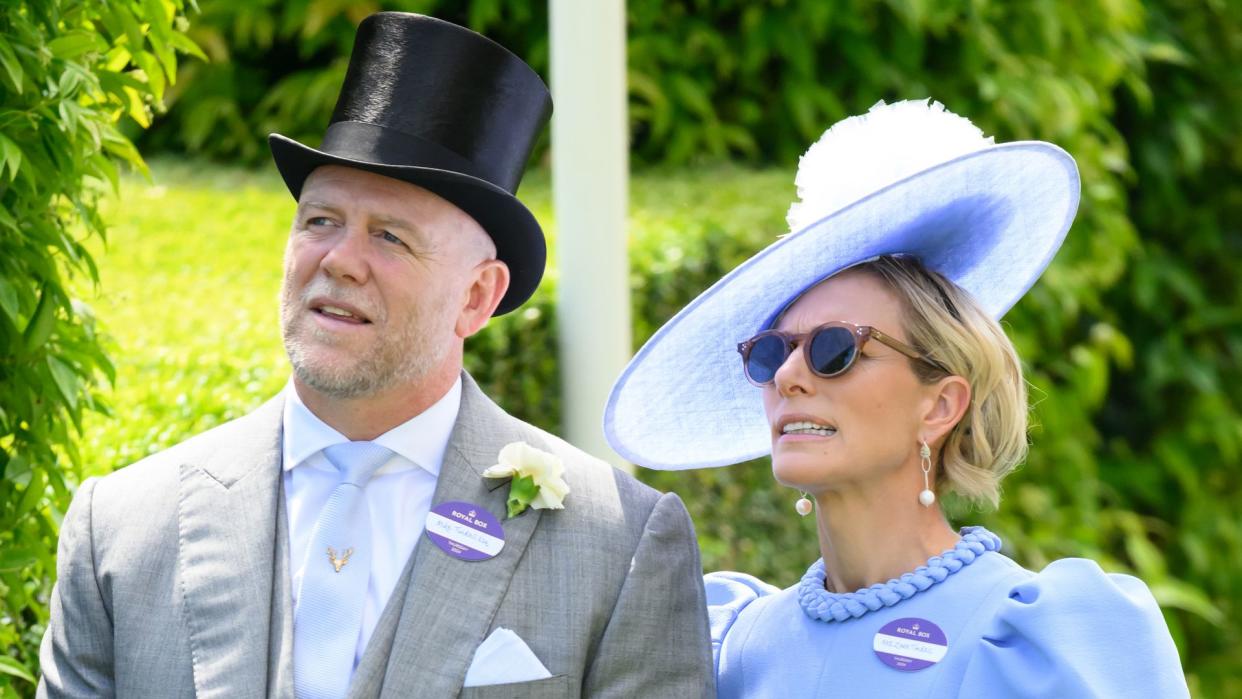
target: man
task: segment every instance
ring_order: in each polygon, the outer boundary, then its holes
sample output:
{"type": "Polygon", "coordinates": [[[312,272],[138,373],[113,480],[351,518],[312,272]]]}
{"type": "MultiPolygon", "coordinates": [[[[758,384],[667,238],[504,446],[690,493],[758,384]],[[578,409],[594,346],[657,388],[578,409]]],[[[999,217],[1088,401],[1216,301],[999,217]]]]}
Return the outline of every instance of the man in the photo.
{"type": "Polygon", "coordinates": [[[493,315],[515,309],[534,291],[544,268],[544,239],[531,213],[513,196],[534,140],[551,112],[546,86],[523,62],[481,36],[437,19],[382,12],[362,22],[341,97],[320,150],[272,135],[274,160],[299,204],[286,251],[281,309],[283,334],[294,372],[289,388],[254,413],[81,487],[63,523],[51,621],[43,642],[40,696],[209,697],[570,697],[682,697],[714,693],[697,549],[686,510],[674,495],[661,495],[559,440],[503,413],[462,370],[463,342],[493,315]],[[506,480],[483,477],[502,452],[539,467],[506,480]],[[510,494],[519,507],[536,496],[525,511],[505,517],[510,494]]]}

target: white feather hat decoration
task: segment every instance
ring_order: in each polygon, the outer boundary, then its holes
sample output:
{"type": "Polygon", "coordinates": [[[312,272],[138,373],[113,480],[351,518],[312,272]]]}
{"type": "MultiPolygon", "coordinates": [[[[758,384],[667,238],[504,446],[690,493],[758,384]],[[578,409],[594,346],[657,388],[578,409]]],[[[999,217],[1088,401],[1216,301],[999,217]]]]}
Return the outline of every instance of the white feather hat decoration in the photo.
{"type": "Polygon", "coordinates": [[[868,113],[847,118],[830,127],[800,158],[795,183],[799,200],[791,204],[787,216],[790,231],[798,231],[879,189],[953,158],[990,147],[995,143],[969,120],[946,110],[940,102],[909,100],[887,105],[882,101],[872,106],[868,113]]]}
{"type": "Polygon", "coordinates": [[[630,461],[651,468],[670,470],[729,465],[770,453],[770,435],[758,390],[745,380],[736,344],[769,326],[782,310],[811,286],[851,266],[883,254],[912,254],[965,289],[994,317],[999,318],[1033,285],[1059,248],[1078,208],[1080,182],[1074,159],[1054,144],[1038,141],[996,144],[967,119],[954,114],[937,102],[922,100],[875,105],[865,114],[845,119],[833,126],[802,156],[795,182],[800,200],[791,206],[787,217],[792,232],[748,259],[681,310],[649,339],[618,378],[605,410],[604,433],[615,450],[630,461]]]}

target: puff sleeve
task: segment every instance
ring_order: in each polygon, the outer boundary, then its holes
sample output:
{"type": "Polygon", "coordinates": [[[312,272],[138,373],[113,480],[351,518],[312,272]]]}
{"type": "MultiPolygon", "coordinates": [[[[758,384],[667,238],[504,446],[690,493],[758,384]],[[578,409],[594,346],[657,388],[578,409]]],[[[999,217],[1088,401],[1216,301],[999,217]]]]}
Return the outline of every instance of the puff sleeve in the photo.
{"type": "Polygon", "coordinates": [[[1004,696],[1036,698],[1113,697],[1170,699],[1189,696],[1176,648],[1156,602],[1144,583],[1132,576],[1104,573],[1095,562],[1083,559],[1066,559],[1054,562],[1038,574],[1013,586],[986,628],[971,657],[960,688],[960,697],[1004,696]]]}
{"type": "Polygon", "coordinates": [[[749,604],[762,597],[779,592],[779,588],[766,583],[753,576],[736,572],[727,571],[710,573],[704,576],[704,582],[708,612],[714,667],[719,678],[721,651],[725,638],[741,613],[749,604]]]}

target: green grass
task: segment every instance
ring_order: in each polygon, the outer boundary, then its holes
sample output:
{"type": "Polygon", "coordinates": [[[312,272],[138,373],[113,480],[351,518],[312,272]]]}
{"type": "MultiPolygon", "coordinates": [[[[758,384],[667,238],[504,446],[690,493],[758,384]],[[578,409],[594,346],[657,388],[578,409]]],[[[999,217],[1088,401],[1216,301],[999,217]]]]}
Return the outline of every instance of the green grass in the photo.
{"type": "MultiPolygon", "coordinates": [[[[252,171],[194,162],[154,161],[151,182],[135,176],[124,179],[121,194],[106,201],[103,212],[110,229],[107,245],[97,250],[101,287],[83,292],[104,327],[118,372],[115,387],[104,392],[114,416],[90,415],[81,444],[86,475],[105,474],[254,408],[279,391],[288,379],[288,366],[280,340],[277,305],[284,242],[295,205],[273,168],[252,171]]],[[[697,241],[712,226],[751,230],[757,245],[781,232],[781,219],[792,192],[791,174],[781,171],[756,172],[730,168],[661,172],[637,176],[632,183],[632,244],[674,266],[683,260],[678,240],[697,241]]],[[[520,195],[548,231],[551,256],[541,298],[553,293],[555,282],[555,230],[547,171],[535,171],[525,181],[520,195]]],[[[554,428],[555,417],[539,421],[554,428]]]]}
{"type": "Polygon", "coordinates": [[[282,367],[275,298],[279,287],[282,241],[292,207],[287,195],[282,199],[274,178],[212,168],[156,164],[152,184],[133,177],[125,180],[121,196],[108,201],[103,210],[111,229],[107,246],[98,253],[101,281],[97,296],[89,300],[110,339],[109,351],[117,367],[116,387],[106,394],[115,416],[92,416],[87,422],[82,446],[86,475],[108,472],[254,407],[281,387],[286,375],[282,367]]]}

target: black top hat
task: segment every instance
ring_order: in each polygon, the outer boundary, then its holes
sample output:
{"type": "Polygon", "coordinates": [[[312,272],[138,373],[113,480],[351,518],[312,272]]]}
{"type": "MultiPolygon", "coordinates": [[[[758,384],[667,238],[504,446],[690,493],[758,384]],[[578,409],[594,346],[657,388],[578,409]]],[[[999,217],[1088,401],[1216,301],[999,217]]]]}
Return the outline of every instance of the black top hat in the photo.
{"type": "Polygon", "coordinates": [[[333,164],[354,167],[415,184],[448,200],[473,217],[495,242],[498,257],[510,267],[511,285],[495,312],[497,316],[517,308],[534,292],[545,270],[546,247],[542,231],[532,213],[514,196],[535,140],[551,114],[551,96],[541,78],[517,56],[482,35],[448,22],[416,14],[382,11],[361,21],[342,90],[320,149],[314,149],[278,134],[268,136],[275,163],[294,198],[298,197],[306,177],[318,166],[333,164]]]}

